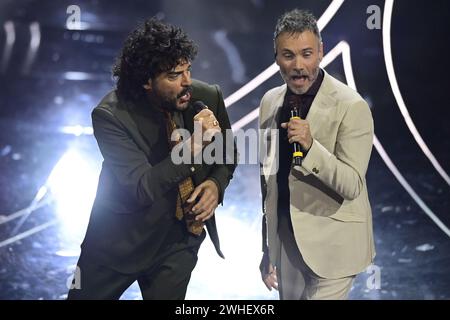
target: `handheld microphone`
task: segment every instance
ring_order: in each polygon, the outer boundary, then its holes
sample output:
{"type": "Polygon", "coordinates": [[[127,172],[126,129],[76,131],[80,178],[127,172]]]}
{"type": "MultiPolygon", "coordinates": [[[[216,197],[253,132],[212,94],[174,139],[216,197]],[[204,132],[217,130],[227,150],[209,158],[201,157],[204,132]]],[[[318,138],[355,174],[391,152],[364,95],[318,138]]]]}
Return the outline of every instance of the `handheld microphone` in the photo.
{"type": "MultiPolygon", "coordinates": [[[[195,102],[192,104],[196,114],[197,114],[203,110],[205,109],[209,109],[204,103],[203,101],[199,100],[195,102]]],[[[206,141],[208,141],[213,142],[215,139],[215,133],[213,136],[209,137],[209,133],[208,135],[205,135],[206,141]]],[[[214,126],[218,126],[219,123],[215,119],[214,124],[215,122],[214,126]]]]}
{"type": "Polygon", "coordinates": [[[193,107],[196,113],[198,113],[202,110],[204,109],[208,109],[208,108],[204,103],[203,101],[199,100],[197,101],[193,104],[193,107]]]}
{"type": "MultiPolygon", "coordinates": [[[[290,108],[290,112],[291,116],[290,120],[297,119],[301,119],[299,115],[300,98],[295,96],[290,96],[288,99],[288,104],[290,108]]],[[[294,141],[293,146],[293,159],[294,165],[301,165],[304,155],[300,143],[294,141]]]]}

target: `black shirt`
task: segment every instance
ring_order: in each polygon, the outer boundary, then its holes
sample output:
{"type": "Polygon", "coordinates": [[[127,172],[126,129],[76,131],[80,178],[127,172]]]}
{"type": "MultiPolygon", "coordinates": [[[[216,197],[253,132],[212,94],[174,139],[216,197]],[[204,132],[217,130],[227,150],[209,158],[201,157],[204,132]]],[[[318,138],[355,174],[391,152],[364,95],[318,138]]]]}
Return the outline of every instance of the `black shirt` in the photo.
{"type": "MultiPolygon", "coordinates": [[[[289,216],[290,204],[290,200],[288,180],[289,175],[292,165],[292,159],[293,147],[289,142],[287,136],[287,129],[281,128],[281,123],[288,122],[291,116],[290,113],[290,108],[287,102],[289,97],[296,94],[291,91],[288,86],[285,96],[283,104],[279,111],[278,118],[279,140],[279,169],[277,174],[278,194],[278,215],[285,215],[289,216]]],[[[299,95],[301,103],[300,104],[299,113],[301,118],[305,119],[323,80],[324,74],[323,70],[320,69],[318,77],[306,93],[299,95]]]]}

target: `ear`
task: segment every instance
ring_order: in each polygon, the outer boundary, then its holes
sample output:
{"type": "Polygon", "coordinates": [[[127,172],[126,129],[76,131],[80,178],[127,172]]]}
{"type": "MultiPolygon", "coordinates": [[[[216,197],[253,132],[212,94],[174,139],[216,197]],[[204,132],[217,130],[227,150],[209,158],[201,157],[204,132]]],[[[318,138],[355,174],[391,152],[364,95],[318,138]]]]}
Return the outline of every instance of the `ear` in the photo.
{"type": "Polygon", "coordinates": [[[146,90],[151,91],[152,89],[152,81],[150,78],[147,83],[143,85],[143,88],[146,90]]]}
{"type": "Polygon", "coordinates": [[[278,56],[277,43],[277,38],[274,42],[274,59],[277,65],[279,66],[278,59],[277,60],[278,56]]]}

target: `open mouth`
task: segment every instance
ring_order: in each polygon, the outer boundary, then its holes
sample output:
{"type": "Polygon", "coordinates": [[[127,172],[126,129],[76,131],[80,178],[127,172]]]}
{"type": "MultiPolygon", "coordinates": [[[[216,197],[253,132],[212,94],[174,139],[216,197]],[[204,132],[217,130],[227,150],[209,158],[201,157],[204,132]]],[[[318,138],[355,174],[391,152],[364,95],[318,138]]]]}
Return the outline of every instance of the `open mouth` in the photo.
{"type": "Polygon", "coordinates": [[[178,97],[178,99],[181,104],[183,104],[187,102],[191,99],[191,89],[185,89],[178,97]]]}
{"type": "Polygon", "coordinates": [[[179,102],[182,104],[183,104],[189,101],[191,97],[191,96],[190,92],[187,92],[187,93],[179,98],[179,102]]]}
{"type": "Polygon", "coordinates": [[[309,81],[309,77],[306,75],[294,75],[290,77],[290,82],[293,87],[295,87],[299,89],[307,86],[307,81],[309,81]]]}
{"type": "Polygon", "coordinates": [[[302,83],[308,80],[309,79],[308,76],[304,75],[295,75],[290,77],[292,81],[302,83]]]}

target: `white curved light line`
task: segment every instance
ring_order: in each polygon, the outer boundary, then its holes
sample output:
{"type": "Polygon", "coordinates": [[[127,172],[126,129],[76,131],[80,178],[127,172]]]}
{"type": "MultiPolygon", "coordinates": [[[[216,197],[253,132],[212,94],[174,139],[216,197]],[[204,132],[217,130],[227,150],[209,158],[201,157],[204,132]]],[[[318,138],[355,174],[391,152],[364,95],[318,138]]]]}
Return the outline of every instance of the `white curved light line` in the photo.
{"type": "Polygon", "coordinates": [[[407,126],[421,150],[430,161],[434,167],[445,181],[450,185],[450,178],[449,176],[442,167],[432,153],[418,131],[409,113],[401,93],[396,77],[393,62],[391,44],[391,22],[393,7],[393,0],[386,0],[383,19],[383,28],[382,32],[383,38],[383,46],[385,62],[388,76],[391,87],[398,106],[405,121],[407,126]]]}
{"type": "Polygon", "coordinates": [[[24,74],[28,74],[35,59],[40,45],[41,37],[40,26],[38,22],[35,22],[31,23],[29,28],[31,37],[30,39],[30,43],[25,61],[22,69],[22,73],[24,74]]]}
{"type": "MultiPolygon", "coordinates": [[[[279,71],[278,67],[275,62],[245,85],[227,97],[224,101],[227,108],[245,96],[256,88],[271,77],[279,71]]],[[[344,1],[345,0],[333,0],[332,2],[324,12],[317,22],[318,27],[321,32],[329,22],[334,16],[344,1]]]]}
{"type": "Polygon", "coordinates": [[[332,2],[324,12],[321,17],[317,20],[317,24],[320,31],[322,31],[331,20],[334,16],[343,3],[345,1],[343,0],[333,0],[332,2]]]}
{"type": "MultiPolygon", "coordinates": [[[[51,197],[44,197],[49,194],[48,193],[48,189],[46,185],[43,185],[38,191],[35,197],[32,201],[28,208],[26,208],[24,213],[20,214],[22,217],[11,232],[12,235],[16,234],[31,214],[39,208],[51,203],[52,201],[51,197]]],[[[19,213],[16,213],[14,218],[20,217],[19,216],[19,213]]],[[[8,218],[10,217],[9,215],[8,218]]]]}
{"type": "Polygon", "coordinates": [[[37,226],[33,228],[16,235],[16,236],[12,237],[0,242],[0,248],[11,244],[15,242],[25,238],[43,230],[47,229],[47,228],[56,224],[57,223],[57,219],[53,219],[53,220],[37,226]]]}
{"type": "Polygon", "coordinates": [[[246,68],[239,53],[239,51],[235,45],[228,37],[227,31],[223,29],[214,31],[213,38],[217,46],[221,48],[225,54],[231,69],[231,78],[234,82],[241,83],[246,82],[246,68]]]}
{"type": "Polygon", "coordinates": [[[12,21],[8,21],[4,23],[4,29],[6,34],[6,38],[5,45],[3,52],[2,61],[1,71],[4,72],[6,71],[11,55],[12,51],[16,38],[14,24],[12,21]]]}
{"type": "Polygon", "coordinates": [[[48,201],[43,201],[35,204],[31,204],[25,208],[15,212],[7,215],[0,218],[0,225],[25,215],[28,215],[40,208],[48,204],[49,204],[50,200],[48,201]]]}
{"type": "Polygon", "coordinates": [[[6,45],[9,46],[13,46],[16,38],[15,33],[14,23],[11,21],[7,21],[4,25],[4,29],[6,33],[6,45]]]}
{"type": "Polygon", "coordinates": [[[258,118],[259,114],[259,108],[257,108],[252,111],[234,123],[233,123],[231,127],[233,132],[235,132],[240,129],[247,125],[249,123],[258,118]]]}
{"type": "Polygon", "coordinates": [[[261,73],[245,85],[233,93],[224,100],[225,105],[227,108],[244,97],[245,96],[271,77],[279,71],[278,66],[274,63],[271,65],[261,73]]]}
{"type": "Polygon", "coordinates": [[[396,178],[403,187],[409,194],[419,206],[432,220],[449,238],[450,236],[450,231],[448,227],[444,225],[444,224],[432,211],[422,200],[405,179],[399,171],[386,152],[379,141],[375,135],[374,138],[374,145],[376,149],[382,158],[385,163],[396,178]]]}

